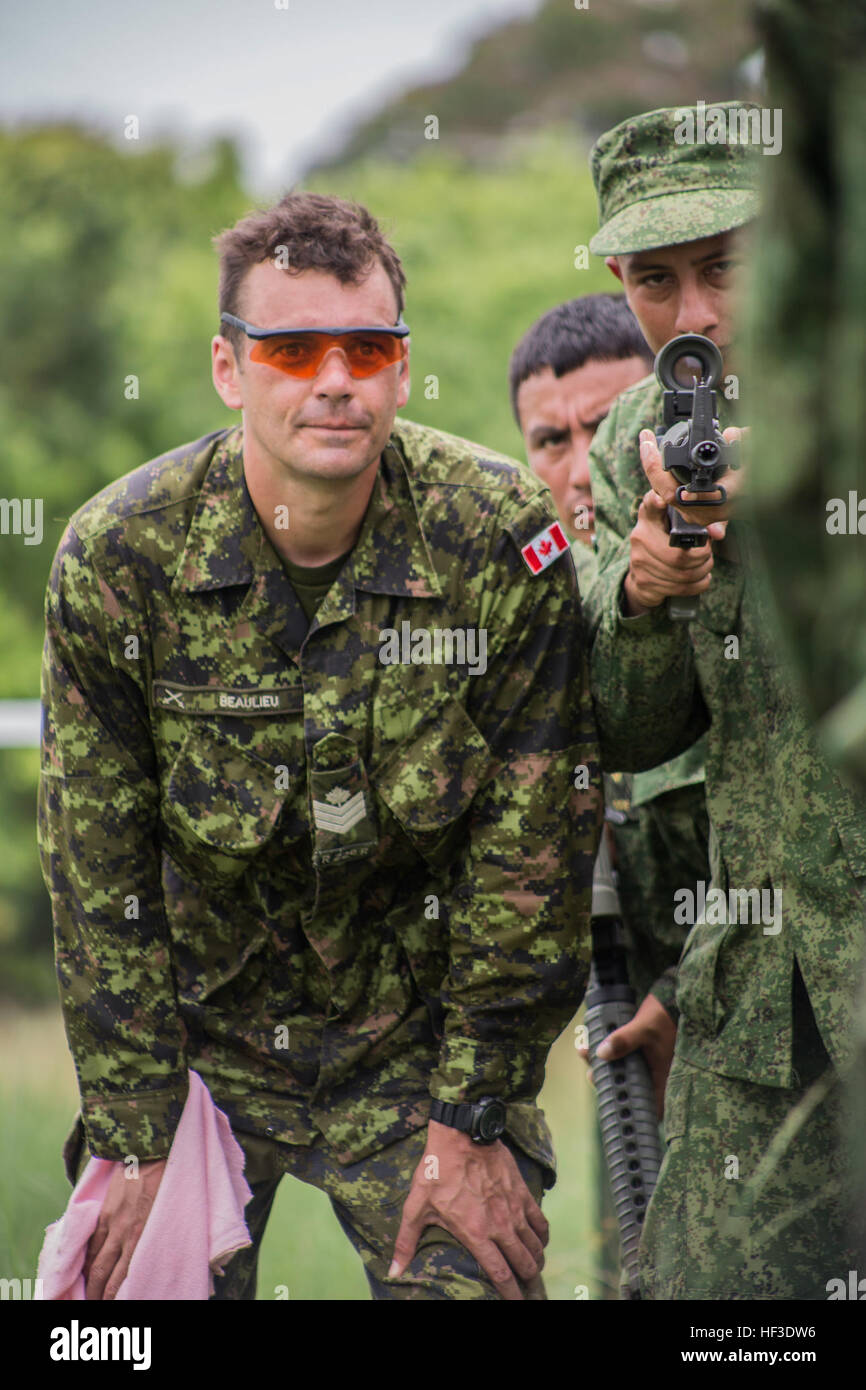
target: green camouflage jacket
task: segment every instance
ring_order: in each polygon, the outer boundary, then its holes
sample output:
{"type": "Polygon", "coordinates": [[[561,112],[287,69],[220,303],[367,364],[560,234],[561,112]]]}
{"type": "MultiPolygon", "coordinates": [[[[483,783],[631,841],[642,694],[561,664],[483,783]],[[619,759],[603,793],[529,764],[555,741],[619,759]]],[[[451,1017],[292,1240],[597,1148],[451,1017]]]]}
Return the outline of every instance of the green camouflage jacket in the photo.
{"type": "MultiPolygon", "coordinates": [[[[703,735],[697,742],[681,754],[654,768],[633,774],[628,780],[629,801],[632,807],[644,805],[662,794],[687,786],[702,784],[705,780],[704,761],[706,750],[706,739],[703,735]]],[[[575,540],[571,546],[581,596],[589,591],[598,574],[598,556],[595,549],[575,540]]]]}
{"type": "MultiPolygon", "coordinates": [[[[630,978],[639,1002],[651,992],[675,1019],[676,966],[688,931],[684,924],[674,922],[674,904],[671,886],[683,861],[694,865],[694,878],[707,877],[703,835],[705,812],[694,816],[693,809],[700,795],[696,791],[691,802],[678,800],[674,806],[666,793],[692,787],[704,788],[705,735],[682,754],[648,771],[637,773],[611,772],[605,767],[604,784],[607,811],[624,819],[611,827],[617,855],[618,889],[628,947],[630,978]],[[675,862],[670,852],[672,844],[679,850],[675,862]]],[[[588,593],[598,574],[598,557],[595,548],[574,540],[572,548],[580,595],[588,593]]]]}
{"type": "MultiPolygon", "coordinates": [[[[661,422],[661,389],[651,377],[620,395],[594,441],[591,465],[600,566],[598,579],[584,600],[593,636],[591,672],[604,763],[629,770],[645,769],[677,753],[709,727],[706,770],[714,896],[700,923],[701,893],[696,884],[684,884],[678,908],[694,922],[678,971],[677,1002],[681,1015],[679,1045],[685,1058],[724,1074],[774,1086],[792,1086],[792,975],[797,955],[822,1038],[833,1060],[841,1066],[850,1054],[852,999],[862,960],[864,920],[861,892],[866,885],[866,815],[819,751],[775,640],[765,576],[757,559],[751,527],[739,520],[730,524],[725,541],[714,546],[713,579],[692,625],[671,623],[664,605],[636,619],[620,612],[621,587],[629,564],[629,537],[646,484],[636,443],[640,429],[661,422]]],[[[721,425],[733,423],[721,398],[721,425]]]]}
{"type": "Polygon", "coordinates": [[[310,627],[253,508],[243,478],[241,429],[221,431],[152,461],[108,487],[75,514],[57,551],[47,593],[39,831],[43,871],[52,899],[61,998],[90,1150],[105,1158],[166,1156],[187,1092],[187,1068],[196,1069],[236,1128],[303,1145],[322,1132],[343,1162],[356,1161],[427,1122],[430,1095],[452,1101],[492,1094],[509,1102],[509,1130],[532,1155],[552,1164],[548,1130],[536,1106],[548,1049],[581,1001],[588,966],[590,885],[600,817],[600,781],[574,568],[567,557],[532,576],[519,551],[553,520],[548,492],[521,466],[470,443],[402,420],[395,423],[358,541],[310,627]]]}

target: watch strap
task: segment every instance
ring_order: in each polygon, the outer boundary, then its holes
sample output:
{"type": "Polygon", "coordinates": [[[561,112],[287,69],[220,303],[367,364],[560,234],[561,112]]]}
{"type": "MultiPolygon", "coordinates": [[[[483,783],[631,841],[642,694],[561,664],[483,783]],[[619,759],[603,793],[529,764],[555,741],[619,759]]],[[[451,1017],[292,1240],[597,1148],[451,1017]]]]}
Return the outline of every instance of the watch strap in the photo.
{"type": "Polygon", "coordinates": [[[474,1106],[471,1102],[451,1103],[433,1099],[431,1103],[430,1118],[437,1122],[469,1134],[473,1126],[473,1114],[474,1106]]]}

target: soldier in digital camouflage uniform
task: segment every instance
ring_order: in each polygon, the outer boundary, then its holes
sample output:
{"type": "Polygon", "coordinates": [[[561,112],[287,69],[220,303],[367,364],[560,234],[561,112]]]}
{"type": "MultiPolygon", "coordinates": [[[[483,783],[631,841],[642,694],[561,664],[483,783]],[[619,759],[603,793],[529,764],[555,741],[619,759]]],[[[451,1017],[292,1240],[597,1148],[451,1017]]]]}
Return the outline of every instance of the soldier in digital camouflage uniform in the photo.
{"type": "MultiPolygon", "coordinates": [[[[600,571],[586,602],[593,631],[592,680],[604,762],[639,770],[672,755],[708,728],[707,781],[713,885],[724,893],[763,889],[774,908],[781,891],[781,914],[707,910],[689,934],[677,974],[675,1007],[679,1025],[665,1108],[666,1157],[647,1218],[642,1250],[644,1295],[656,1298],[826,1298],[828,1281],[849,1269],[848,1174],[839,1135],[839,1077],[852,1057],[852,1000],[862,955],[866,825],[861,804],[835,773],[818,745],[779,647],[765,579],[749,525],[725,509],[692,512],[692,520],[712,525],[709,551],[672,551],[664,535],[664,508],[672,493],[651,434],[661,419],[661,388],[651,380],[621,394],[597,436],[591,459],[600,571]],[[664,595],[700,592],[700,613],[690,625],[669,620],[664,595]],[[814,1082],[812,1108],[795,1145],[779,1144],[786,1120],[814,1082]]],[[[732,262],[739,254],[735,230],[755,219],[757,149],[749,143],[676,140],[689,126],[679,108],[635,117],[602,136],[591,154],[602,227],[590,245],[621,278],[645,336],[655,351],[678,332],[702,332],[719,343],[729,372],[734,357],[732,262]]],[[[745,469],[725,479],[732,499],[742,492],[745,469]]],[[[720,392],[721,424],[732,424],[731,406],[720,392]]]]}
{"type": "MultiPolygon", "coordinates": [[[[252,1248],[236,1255],[216,1283],[216,1298],[254,1298],[258,1246],[280,1177],[287,1172],[326,1191],[378,1298],[483,1299],[545,1297],[539,1274],[547,1225],[537,1205],[555,1175],[549,1131],[536,1103],[549,1047],[579,1005],[588,969],[590,880],[600,821],[599,773],[573,564],[552,545],[549,494],[522,466],[473,443],[393,417],[408,396],[408,354],[369,374],[382,339],[325,337],[306,377],[294,375],[310,340],[250,338],[250,331],[395,325],[402,310],[403,269],[367,212],[336,199],[298,193],[222,235],[221,311],[250,314],[214,340],[214,384],[244,421],[168,453],[110,485],[75,514],[60,544],[48,585],[43,684],[44,728],[39,831],[44,874],[52,897],[62,1009],[80,1084],[82,1120],[66,1151],[73,1181],[82,1148],[112,1161],[134,1153],[157,1185],[187,1093],[188,1067],[200,1074],[246,1152],[252,1248]],[[474,1143],[466,1126],[496,1116],[496,1101],[506,1105],[504,1142],[474,1143]],[[334,483],[325,500],[297,480],[334,483]],[[288,248],[290,271],[278,268],[278,248],[288,248]]],[[[100,1228],[88,1254],[88,1297],[114,1296],[130,1245],[100,1228]]]]}
{"type": "MultiPolygon", "coordinates": [[[[516,421],[523,434],[530,466],[550,487],[562,525],[569,536],[581,594],[590,589],[598,571],[588,459],[592,440],[618,393],[648,376],[654,360],[623,295],[594,293],[557,305],[533,324],[513,350],[509,372],[510,395],[516,421]]],[[[708,822],[703,791],[704,737],[689,750],[659,767],[632,775],[605,770],[606,801],[614,840],[619,892],[628,942],[630,976],[639,1000],[652,991],[666,1007],[673,999],[673,982],[669,972],[679,957],[685,934],[673,918],[673,888],[689,877],[707,877],[708,822]]]]}
{"type": "MultiPolygon", "coordinates": [[[[552,308],[530,327],[513,350],[509,370],[510,395],[515,418],[522,433],[530,466],[550,486],[562,526],[571,539],[580,592],[589,590],[598,572],[588,460],[592,439],[618,394],[650,373],[654,360],[623,294],[585,294],[552,308]]],[[[684,882],[710,879],[707,859],[709,826],[705,803],[703,762],[705,739],[701,737],[692,748],[661,766],[635,775],[604,770],[605,802],[627,947],[628,971],[639,1004],[651,993],[665,1009],[673,1010],[674,972],[688,929],[674,919],[674,891],[684,882]]],[[[616,1217],[604,1168],[600,1129],[596,1128],[602,1287],[610,1294],[617,1290],[619,1261],[616,1217]]]]}

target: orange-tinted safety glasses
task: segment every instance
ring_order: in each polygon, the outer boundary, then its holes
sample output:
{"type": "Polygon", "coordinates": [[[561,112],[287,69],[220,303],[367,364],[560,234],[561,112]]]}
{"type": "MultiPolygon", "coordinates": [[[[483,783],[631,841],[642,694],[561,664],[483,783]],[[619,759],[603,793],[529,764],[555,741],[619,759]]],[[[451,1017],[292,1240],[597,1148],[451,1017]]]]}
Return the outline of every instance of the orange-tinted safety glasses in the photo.
{"type": "Polygon", "coordinates": [[[401,318],[395,326],[387,328],[365,326],[334,328],[262,330],[229,313],[222,313],[221,320],[241,329],[255,341],[250,353],[251,361],[271,366],[295,378],[310,379],[317,375],[327,352],[336,346],[344,353],[352,378],[365,378],[401,361],[405,354],[404,340],[411,331],[401,318]]]}

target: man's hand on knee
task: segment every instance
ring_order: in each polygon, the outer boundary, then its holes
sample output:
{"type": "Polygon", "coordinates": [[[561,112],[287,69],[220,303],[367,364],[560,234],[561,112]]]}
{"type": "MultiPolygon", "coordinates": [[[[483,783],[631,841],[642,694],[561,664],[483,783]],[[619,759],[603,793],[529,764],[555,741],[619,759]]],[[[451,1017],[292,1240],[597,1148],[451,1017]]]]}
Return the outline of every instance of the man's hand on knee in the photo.
{"type": "Polygon", "coordinates": [[[126,1168],[118,1163],[111,1178],[96,1228],[89,1242],[84,1266],[85,1296],[87,1301],[113,1300],[128,1272],[130,1261],[153,1205],[166,1165],[166,1159],[140,1163],[136,1177],[128,1177],[126,1168]]]}
{"type": "Polygon", "coordinates": [[[523,1180],[513,1155],[500,1140],[489,1146],[475,1144],[466,1134],[430,1120],[424,1157],[416,1168],[404,1207],[389,1277],[399,1277],[411,1261],[424,1228],[438,1224],[457,1238],[472,1254],[505,1300],[524,1300],[515,1275],[527,1283],[540,1273],[544,1262],[543,1248],[549,1240],[548,1223],[523,1180]]]}

